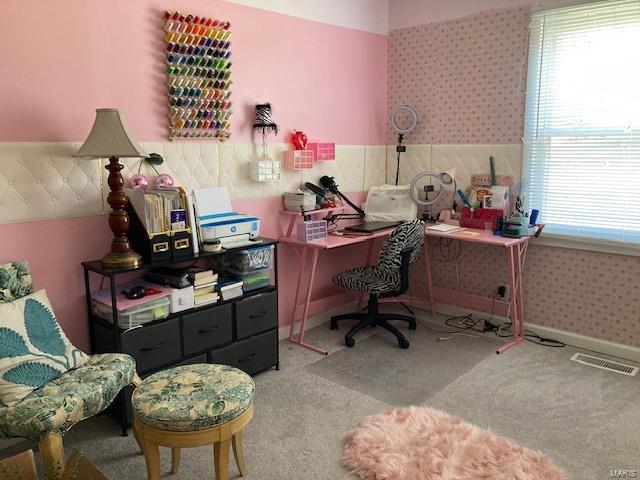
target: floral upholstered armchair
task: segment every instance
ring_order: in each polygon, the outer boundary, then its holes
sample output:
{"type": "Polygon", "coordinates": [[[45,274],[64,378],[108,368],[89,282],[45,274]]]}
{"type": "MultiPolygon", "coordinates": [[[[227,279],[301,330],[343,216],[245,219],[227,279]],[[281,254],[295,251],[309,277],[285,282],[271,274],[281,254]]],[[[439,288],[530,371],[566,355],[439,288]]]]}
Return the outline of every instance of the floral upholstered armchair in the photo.
{"type": "Polygon", "coordinates": [[[63,372],[52,367],[65,362],[49,356],[51,367],[39,358],[47,358],[47,350],[56,350],[66,338],[57,325],[54,314],[45,307],[32,313],[39,294],[46,297],[46,293],[34,292],[28,265],[24,262],[0,263],[0,308],[0,316],[9,316],[3,304],[29,302],[24,311],[31,309],[31,317],[26,320],[25,339],[19,336],[20,328],[11,329],[11,319],[0,318],[0,361],[14,361],[30,354],[33,358],[0,373],[0,388],[13,388],[13,383],[6,387],[6,382],[13,381],[16,388],[27,388],[27,393],[15,395],[12,402],[0,403],[0,438],[25,438],[38,443],[47,476],[50,480],[57,479],[64,469],[65,463],[62,436],[75,424],[104,410],[124,387],[130,384],[137,385],[141,382],[136,373],[134,359],[127,354],[104,354],[87,356],[68,343],[69,348],[73,353],[63,372]],[[78,356],[82,356],[83,362],[75,362],[78,356]]]}

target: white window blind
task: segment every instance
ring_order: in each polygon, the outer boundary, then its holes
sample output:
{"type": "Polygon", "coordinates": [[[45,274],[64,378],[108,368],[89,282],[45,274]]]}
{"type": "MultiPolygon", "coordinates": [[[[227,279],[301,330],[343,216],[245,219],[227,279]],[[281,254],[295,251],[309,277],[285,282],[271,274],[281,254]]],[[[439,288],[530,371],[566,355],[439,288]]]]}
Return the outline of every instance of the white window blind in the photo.
{"type": "Polygon", "coordinates": [[[532,18],[530,44],[525,124],[523,186],[528,205],[541,211],[541,221],[546,224],[545,231],[568,235],[640,243],[640,0],[614,0],[536,13],[532,18]]]}

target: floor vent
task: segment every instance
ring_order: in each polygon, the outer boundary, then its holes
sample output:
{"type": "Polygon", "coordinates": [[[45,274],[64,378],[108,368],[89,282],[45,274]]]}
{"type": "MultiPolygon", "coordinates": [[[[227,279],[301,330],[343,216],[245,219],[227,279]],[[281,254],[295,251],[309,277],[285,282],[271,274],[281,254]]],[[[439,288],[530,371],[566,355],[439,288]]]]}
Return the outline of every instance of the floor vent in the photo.
{"type": "Polygon", "coordinates": [[[619,373],[630,376],[635,376],[638,372],[640,368],[616,362],[603,358],[579,353],[575,353],[571,358],[573,361],[594,367],[619,373]]]}

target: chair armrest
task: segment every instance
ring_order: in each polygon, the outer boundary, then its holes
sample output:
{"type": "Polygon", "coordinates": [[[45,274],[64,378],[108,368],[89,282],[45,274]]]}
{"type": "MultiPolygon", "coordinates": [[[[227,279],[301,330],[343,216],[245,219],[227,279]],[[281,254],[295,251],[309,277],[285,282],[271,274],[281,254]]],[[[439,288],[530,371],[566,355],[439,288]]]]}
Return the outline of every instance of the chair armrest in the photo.
{"type": "Polygon", "coordinates": [[[134,387],[135,388],[139,386],[142,382],[142,380],[137,373],[138,372],[134,372],[134,374],[131,380],[130,385],[134,387]]]}

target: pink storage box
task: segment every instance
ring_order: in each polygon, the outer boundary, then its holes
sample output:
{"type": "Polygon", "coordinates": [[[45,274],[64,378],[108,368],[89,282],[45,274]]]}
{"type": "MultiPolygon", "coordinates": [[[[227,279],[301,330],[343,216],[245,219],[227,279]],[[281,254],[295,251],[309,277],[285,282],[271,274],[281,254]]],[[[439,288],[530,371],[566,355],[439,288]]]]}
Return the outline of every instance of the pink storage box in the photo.
{"type": "Polygon", "coordinates": [[[314,155],[313,151],[309,150],[289,150],[285,152],[285,156],[284,167],[290,170],[297,170],[312,169],[314,164],[314,155]]]}
{"type": "Polygon", "coordinates": [[[307,149],[313,151],[315,161],[335,161],[335,143],[325,143],[315,142],[307,144],[307,149]]]}
{"type": "Polygon", "coordinates": [[[324,220],[311,220],[297,224],[297,237],[299,241],[307,242],[322,239],[327,237],[327,222],[324,220]]]}
{"type": "Polygon", "coordinates": [[[470,208],[464,206],[461,213],[460,226],[465,228],[484,229],[486,223],[492,222],[494,232],[496,229],[497,219],[499,216],[503,216],[503,211],[499,209],[475,208],[472,216],[470,208]]]}

